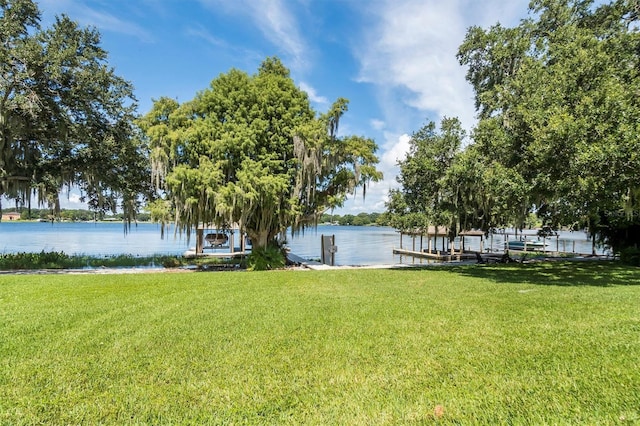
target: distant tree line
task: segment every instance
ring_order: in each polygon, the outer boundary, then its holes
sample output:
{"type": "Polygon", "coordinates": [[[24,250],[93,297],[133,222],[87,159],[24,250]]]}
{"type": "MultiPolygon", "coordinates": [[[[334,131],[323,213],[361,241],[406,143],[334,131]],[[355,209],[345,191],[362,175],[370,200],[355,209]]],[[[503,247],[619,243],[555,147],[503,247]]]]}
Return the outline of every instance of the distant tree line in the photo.
{"type": "MultiPolygon", "coordinates": [[[[121,221],[125,219],[123,213],[110,214],[100,211],[93,211],[85,209],[60,209],[59,213],[50,209],[20,208],[16,210],[20,213],[20,220],[45,220],[49,221],[53,220],[72,221],[76,222],[87,221],[95,221],[114,220],[121,221]]],[[[150,213],[139,213],[136,220],[142,222],[150,221],[150,213]]]]}
{"type": "MultiPolygon", "coordinates": [[[[17,208],[21,220],[31,220],[93,221],[115,220],[122,221],[124,218],[122,213],[111,214],[98,211],[93,211],[86,209],[62,209],[57,213],[50,209],[24,208],[17,208]]],[[[389,226],[388,215],[381,213],[363,213],[355,215],[349,214],[343,215],[324,213],[320,218],[319,224],[327,224],[329,223],[344,226],[366,226],[370,225],[383,226],[389,226]]],[[[142,212],[137,214],[137,221],[142,222],[151,221],[151,216],[149,212],[142,212]]]]}
{"type": "Polygon", "coordinates": [[[320,223],[324,224],[329,223],[344,226],[363,226],[370,225],[385,226],[389,225],[388,215],[381,213],[363,213],[365,212],[354,215],[350,214],[342,215],[329,214],[327,213],[323,214],[320,219],[320,223]]]}

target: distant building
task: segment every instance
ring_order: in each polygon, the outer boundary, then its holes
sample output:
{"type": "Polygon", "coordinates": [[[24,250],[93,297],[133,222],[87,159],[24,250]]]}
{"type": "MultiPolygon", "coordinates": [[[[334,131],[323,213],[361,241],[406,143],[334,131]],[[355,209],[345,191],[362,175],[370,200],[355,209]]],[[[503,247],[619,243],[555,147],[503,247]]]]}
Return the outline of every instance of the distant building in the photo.
{"type": "Polygon", "coordinates": [[[16,212],[9,212],[7,213],[3,213],[1,219],[3,221],[11,221],[18,220],[21,218],[21,214],[16,212]]]}

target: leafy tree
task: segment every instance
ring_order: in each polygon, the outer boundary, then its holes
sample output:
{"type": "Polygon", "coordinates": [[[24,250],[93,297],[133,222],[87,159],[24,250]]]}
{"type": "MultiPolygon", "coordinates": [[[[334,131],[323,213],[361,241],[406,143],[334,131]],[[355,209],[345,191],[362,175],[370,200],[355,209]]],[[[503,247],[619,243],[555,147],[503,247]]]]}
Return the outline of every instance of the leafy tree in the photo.
{"type": "Polygon", "coordinates": [[[351,214],[346,214],[338,219],[338,224],[342,226],[349,226],[354,224],[355,216],[351,214]]]}
{"type": "Polygon", "coordinates": [[[509,226],[517,226],[521,228],[528,217],[528,213],[531,207],[528,201],[528,187],[520,175],[496,161],[483,155],[479,152],[477,144],[472,144],[456,156],[455,161],[447,171],[442,181],[442,186],[447,189],[450,202],[447,207],[453,216],[457,218],[458,230],[480,229],[488,232],[496,228],[501,228],[509,226]]]}
{"type": "Polygon", "coordinates": [[[369,214],[364,212],[357,214],[354,218],[351,225],[359,226],[363,226],[367,225],[371,223],[371,220],[369,214]]]}
{"type": "MultiPolygon", "coordinates": [[[[638,30],[639,0],[618,0],[597,6],[591,0],[535,0],[530,3],[531,16],[515,28],[491,27],[488,31],[475,27],[469,30],[458,54],[459,61],[468,67],[467,77],[474,87],[480,120],[474,135],[474,145],[481,162],[492,166],[513,188],[507,196],[512,216],[522,224],[530,211],[535,211],[545,224],[552,226],[586,226],[603,241],[618,249],[637,243],[640,207],[640,161],[636,155],[640,150],[640,34],[638,30]]],[[[500,183],[489,188],[500,191],[500,183]]]]}
{"type": "Polygon", "coordinates": [[[338,137],[338,123],[347,109],[347,101],[339,98],[327,113],[318,115],[311,109],[307,94],[296,87],[284,65],[277,58],[267,58],[254,76],[235,69],[214,79],[209,88],[197,94],[194,100],[181,104],[166,98],[156,100],[152,109],[139,123],[149,139],[154,181],[158,187],[166,191],[166,198],[151,206],[152,215],[165,223],[174,220],[179,229],[189,234],[192,228],[199,224],[213,224],[223,228],[236,223],[251,237],[254,248],[266,248],[290,227],[295,230],[315,224],[322,213],[343,203],[347,196],[361,186],[365,195],[368,181],[381,179],[381,174],[374,168],[378,160],[374,154],[377,147],[371,139],[354,136],[338,137]]]}
{"type": "Polygon", "coordinates": [[[392,226],[391,221],[391,216],[389,212],[385,211],[377,216],[376,219],[375,224],[379,226],[392,226]]]}
{"type": "Polygon", "coordinates": [[[362,212],[355,216],[351,215],[346,215],[343,217],[339,215],[334,215],[325,213],[321,215],[319,222],[324,223],[331,223],[335,222],[342,225],[355,225],[360,226],[372,224],[376,224],[380,225],[379,221],[382,215],[379,213],[368,213],[362,212]]]}
{"type": "Polygon", "coordinates": [[[400,173],[396,180],[402,185],[402,189],[391,191],[387,208],[392,218],[391,223],[399,229],[425,229],[431,225],[449,227],[452,233],[456,232],[458,217],[454,208],[455,204],[454,195],[446,184],[446,177],[460,151],[465,132],[457,118],[444,118],[441,122],[439,133],[434,122],[428,123],[412,135],[409,151],[404,159],[399,162],[400,173]]]}
{"type": "Polygon", "coordinates": [[[87,210],[81,209],[62,209],[60,213],[60,217],[65,220],[76,221],[87,221],[94,220],[94,216],[93,212],[87,210]]]}
{"type": "Polygon", "coordinates": [[[146,190],[148,168],[143,146],[135,136],[133,122],[136,105],[131,84],[117,76],[107,63],[107,54],[100,46],[100,34],[93,28],[81,28],[66,16],[58,17],[50,29],[40,29],[40,14],[33,0],[0,0],[0,198],[14,199],[19,204],[29,204],[33,193],[40,204],[48,204],[58,211],[61,189],[76,186],[82,191],[83,199],[95,210],[115,210],[119,203],[129,220],[134,217],[138,207],[138,195],[146,190]]]}
{"type": "Polygon", "coordinates": [[[338,220],[340,217],[340,215],[336,215],[328,213],[323,213],[320,217],[319,222],[324,223],[331,223],[338,220]]]}

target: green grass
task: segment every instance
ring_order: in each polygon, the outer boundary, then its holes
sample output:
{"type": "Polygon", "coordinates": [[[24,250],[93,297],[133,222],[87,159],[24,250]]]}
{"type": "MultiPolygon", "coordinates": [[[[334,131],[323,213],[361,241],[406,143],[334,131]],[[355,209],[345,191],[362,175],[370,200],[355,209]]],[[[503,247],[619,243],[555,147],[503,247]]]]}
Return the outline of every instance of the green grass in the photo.
{"type": "Polygon", "coordinates": [[[584,262],[424,269],[185,273],[101,275],[0,275],[0,424],[434,424],[640,424],[640,269],[609,263],[584,262]],[[445,408],[442,417],[435,416],[436,405],[445,408]]]}

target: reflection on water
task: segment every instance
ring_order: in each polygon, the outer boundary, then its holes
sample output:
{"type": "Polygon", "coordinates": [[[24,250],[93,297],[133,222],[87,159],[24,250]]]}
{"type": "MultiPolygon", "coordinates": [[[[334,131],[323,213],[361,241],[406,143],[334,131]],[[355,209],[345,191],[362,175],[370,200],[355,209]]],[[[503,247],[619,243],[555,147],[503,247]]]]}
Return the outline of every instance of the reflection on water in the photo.
{"type": "MultiPolygon", "coordinates": [[[[189,243],[185,236],[175,235],[172,229],[162,239],[159,224],[141,224],[134,226],[125,235],[122,223],[48,223],[26,222],[0,222],[0,253],[55,251],[60,251],[70,254],[82,254],[95,256],[121,254],[148,256],[156,254],[181,254],[189,248],[195,246],[195,234],[189,243]]],[[[393,254],[393,248],[400,248],[400,235],[393,228],[383,227],[353,227],[320,225],[316,230],[311,229],[293,237],[287,235],[287,245],[292,253],[307,259],[321,259],[321,235],[334,235],[338,250],[335,256],[336,265],[409,264],[428,264],[429,260],[393,254]]],[[[573,251],[586,254],[591,253],[591,242],[587,241],[584,233],[567,233],[561,233],[558,239],[548,239],[550,248],[555,250],[557,244],[562,251],[564,245],[565,251],[573,251]]],[[[402,244],[404,249],[420,250],[420,239],[404,236],[402,244]]],[[[465,247],[471,250],[480,250],[480,238],[466,238],[465,247]]],[[[504,238],[496,234],[493,238],[493,249],[497,250],[504,246],[504,238]]],[[[483,249],[489,249],[489,239],[485,239],[483,249]]],[[[428,248],[426,237],[422,242],[422,249],[428,248]]],[[[440,238],[433,247],[441,248],[442,242],[440,238]]],[[[461,244],[456,242],[456,249],[461,244]]]]}

